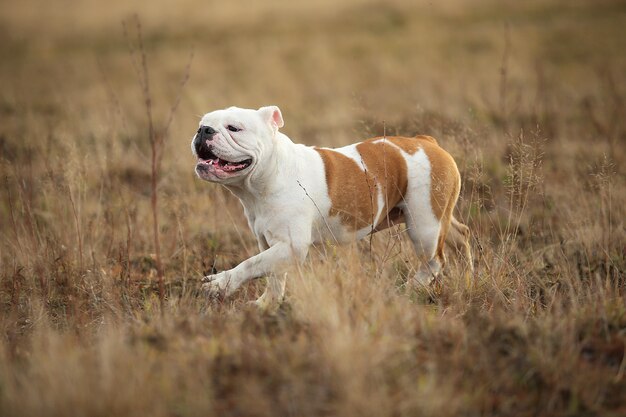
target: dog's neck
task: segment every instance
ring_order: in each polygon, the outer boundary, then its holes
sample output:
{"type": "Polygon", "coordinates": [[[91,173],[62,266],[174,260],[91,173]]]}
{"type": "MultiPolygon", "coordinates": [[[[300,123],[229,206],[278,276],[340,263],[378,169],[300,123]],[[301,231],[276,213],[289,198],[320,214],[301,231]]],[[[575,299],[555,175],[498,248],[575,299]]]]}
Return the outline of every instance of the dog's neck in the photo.
{"type": "Polygon", "coordinates": [[[246,201],[254,201],[267,195],[275,192],[279,192],[283,182],[276,179],[286,178],[297,170],[294,149],[296,146],[289,137],[277,131],[272,149],[268,150],[268,154],[266,158],[265,165],[260,169],[255,169],[243,179],[240,183],[224,185],[247,206],[246,201]]]}

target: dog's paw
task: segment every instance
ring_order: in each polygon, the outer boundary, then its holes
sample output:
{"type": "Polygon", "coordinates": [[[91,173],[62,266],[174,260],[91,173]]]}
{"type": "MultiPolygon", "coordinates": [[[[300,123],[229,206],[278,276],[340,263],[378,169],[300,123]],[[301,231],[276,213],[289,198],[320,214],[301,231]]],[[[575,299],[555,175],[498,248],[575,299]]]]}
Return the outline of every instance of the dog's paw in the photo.
{"type": "Polygon", "coordinates": [[[226,271],[220,273],[212,275],[207,276],[202,279],[203,284],[202,289],[209,297],[216,298],[223,298],[229,296],[234,290],[231,280],[229,276],[226,271]]]}
{"type": "Polygon", "coordinates": [[[421,270],[417,272],[413,278],[412,283],[415,288],[428,288],[434,280],[435,276],[429,271],[425,270],[421,270]]]}
{"type": "Polygon", "coordinates": [[[281,301],[264,293],[263,295],[256,300],[248,302],[249,304],[255,307],[260,311],[264,313],[271,314],[275,313],[281,305],[281,301]]]}

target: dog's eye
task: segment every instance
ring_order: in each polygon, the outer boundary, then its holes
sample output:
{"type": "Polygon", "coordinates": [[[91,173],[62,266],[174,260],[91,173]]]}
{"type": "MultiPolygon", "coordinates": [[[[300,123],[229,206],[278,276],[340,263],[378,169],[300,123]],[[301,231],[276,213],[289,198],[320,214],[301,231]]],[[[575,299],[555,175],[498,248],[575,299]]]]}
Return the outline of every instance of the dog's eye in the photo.
{"type": "Polygon", "coordinates": [[[228,124],[227,129],[232,132],[237,132],[243,130],[232,125],[229,125],[228,124]]]}

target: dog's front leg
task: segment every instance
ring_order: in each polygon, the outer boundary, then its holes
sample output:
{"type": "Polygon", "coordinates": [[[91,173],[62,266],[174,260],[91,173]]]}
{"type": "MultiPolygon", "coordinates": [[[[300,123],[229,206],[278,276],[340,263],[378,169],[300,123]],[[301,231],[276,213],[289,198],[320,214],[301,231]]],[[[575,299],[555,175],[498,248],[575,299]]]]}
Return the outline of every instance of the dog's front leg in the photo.
{"type": "Polygon", "coordinates": [[[275,244],[268,249],[244,261],[236,267],[230,270],[213,275],[207,276],[202,280],[206,282],[203,286],[204,289],[212,293],[222,293],[226,296],[230,295],[239,288],[242,284],[251,279],[265,275],[274,271],[287,261],[294,259],[300,261],[304,260],[308,251],[308,244],[299,244],[280,242],[275,244]]]}

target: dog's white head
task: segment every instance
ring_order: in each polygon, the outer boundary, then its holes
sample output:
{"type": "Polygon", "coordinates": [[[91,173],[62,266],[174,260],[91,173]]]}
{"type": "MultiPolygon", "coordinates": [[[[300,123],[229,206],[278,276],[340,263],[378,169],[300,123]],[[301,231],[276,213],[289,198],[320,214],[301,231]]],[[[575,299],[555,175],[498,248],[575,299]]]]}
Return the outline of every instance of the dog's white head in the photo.
{"type": "Polygon", "coordinates": [[[233,107],[208,113],[203,116],[200,122],[199,128],[191,143],[192,151],[197,158],[195,170],[199,178],[209,181],[225,184],[236,184],[253,173],[258,166],[262,166],[273,150],[276,133],[284,124],[280,109],[276,106],[267,106],[256,110],[233,107]]]}

